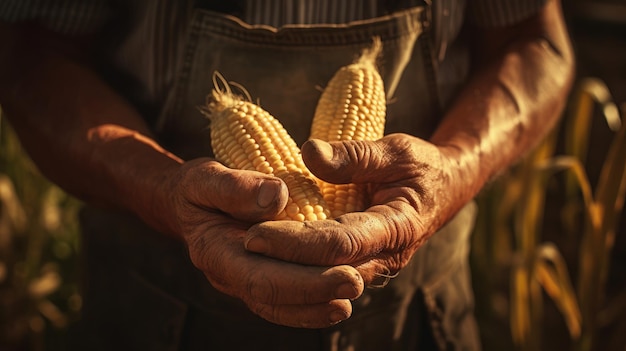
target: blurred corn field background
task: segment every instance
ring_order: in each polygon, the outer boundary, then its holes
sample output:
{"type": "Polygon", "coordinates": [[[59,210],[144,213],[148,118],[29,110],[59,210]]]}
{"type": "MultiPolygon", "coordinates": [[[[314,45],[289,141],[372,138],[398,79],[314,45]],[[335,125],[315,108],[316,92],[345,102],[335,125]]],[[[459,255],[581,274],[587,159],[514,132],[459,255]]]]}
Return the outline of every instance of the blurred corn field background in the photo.
{"type": "MultiPolygon", "coordinates": [[[[564,3],[577,56],[578,66],[577,78],[561,123],[557,129],[529,155],[487,187],[478,198],[480,213],[473,239],[471,256],[477,315],[485,350],[524,350],[626,351],[626,216],[623,208],[626,189],[626,3],[622,0],[572,0],[564,3]]],[[[5,119],[0,116],[0,351],[27,351],[64,350],[67,343],[67,331],[80,315],[80,239],[77,220],[80,203],[43,178],[23,151],[5,119]]]]}
{"type": "Polygon", "coordinates": [[[0,350],[46,350],[63,349],[65,342],[65,332],[70,324],[78,317],[81,305],[78,283],[79,267],[78,263],[79,243],[77,216],[79,203],[43,178],[21,148],[19,142],[4,118],[0,116],[0,350]]]}
{"type": "Polygon", "coordinates": [[[555,131],[529,155],[485,189],[478,199],[481,211],[473,239],[472,264],[477,313],[485,350],[575,350],[626,351],[626,213],[623,208],[626,185],[626,137],[624,117],[626,105],[626,3],[622,0],[603,0],[595,1],[575,0],[564,4],[577,58],[577,77],[561,123],[555,131]]]}
{"type": "Polygon", "coordinates": [[[472,259],[478,312],[486,348],[490,350],[607,350],[622,351],[626,349],[626,290],[608,291],[609,275],[612,268],[621,276],[624,266],[611,267],[613,252],[619,225],[623,220],[623,207],[626,190],[626,124],[621,116],[626,107],[623,103],[621,113],[603,82],[593,77],[577,81],[561,129],[554,132],[526,158],[490,185],[478,198],[481,212],[473,239],[472,259]],[[590,178],[586,165],[594,118],[600,118],[611,137],[606,154],[601,156],[601,166],[595,183],[590,178]],[[511,338],[502,338],[500,333],[507,333],[511,338]]]}

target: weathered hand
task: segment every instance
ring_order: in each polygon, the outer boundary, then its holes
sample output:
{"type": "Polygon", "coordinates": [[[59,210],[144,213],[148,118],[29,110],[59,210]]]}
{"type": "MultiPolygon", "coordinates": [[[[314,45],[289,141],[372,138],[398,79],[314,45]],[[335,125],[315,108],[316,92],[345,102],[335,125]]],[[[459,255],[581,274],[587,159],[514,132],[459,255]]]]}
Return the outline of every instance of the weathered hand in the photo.
{"type": "Polygon", "coordinates": [[[462,196],[457,197],[455,190],[463,188],[452,177],[455,171],[452,161],[436,146],[423,140],[404,134],[393,134],[374,142],[356,141],[327,143],[316,140],[307,142],[302,149],[304,159],[311,171],[325,181],[337,183],[370,183],[372,206],[364,212],[349,213],[332,220],[308,222],[266,222],[254,225],[249,229],[246,244],[247,250],[285,261],[302,264],[326,266],[337,265],[350,265],[357,268],[367,284],[376,285],[381,283],[381,275],[395,274],[407,264],[415,251],[467,201],[462,196]]]}
{"type": "Polygon", "coordinates": [[[252,311],[265,319],[278,324],[297,327],[326,327],[350,317],[352,307],[349,300],[358,297],[363,289],[363,282],[357,271],[348,265],[329,267],[318,266],[312,267],[277,260],[245,251],[243,243],[249,223],[271,218],[283,209],[287,200],[286,185],[276,178],[256,172],[231,170],[210,159],[198,159],[183,164],[180,174],[172,182],[171,195],[178,231],[186,241],[193,264],[202,271],[211,284],[220,291],[243,300],[252,311]]]}

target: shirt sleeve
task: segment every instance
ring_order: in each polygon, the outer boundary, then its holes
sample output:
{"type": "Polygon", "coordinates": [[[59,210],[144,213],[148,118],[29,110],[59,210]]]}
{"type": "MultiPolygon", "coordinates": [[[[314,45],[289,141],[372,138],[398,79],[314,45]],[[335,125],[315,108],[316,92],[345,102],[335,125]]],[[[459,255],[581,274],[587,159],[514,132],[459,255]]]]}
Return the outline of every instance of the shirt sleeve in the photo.
{"type": "Polygon", "coordinates": [[[545,4],[547,0],[471,0],[468,2],[469,8],[469,18],[471,22],[481,27],[502,27],[512,25],[520,22],[530,17],[541,9],[545,4]]]}
{"type": "Polygon", "coordinates": [[[48,29],[64,34],[77,35],[82,35],[91,34],[102,28],[111,15],[111,10],[109,6],[108,0],[2,0],[0,3],[0,20],[11,23],[26,21],[33,21],[48,29]]]}

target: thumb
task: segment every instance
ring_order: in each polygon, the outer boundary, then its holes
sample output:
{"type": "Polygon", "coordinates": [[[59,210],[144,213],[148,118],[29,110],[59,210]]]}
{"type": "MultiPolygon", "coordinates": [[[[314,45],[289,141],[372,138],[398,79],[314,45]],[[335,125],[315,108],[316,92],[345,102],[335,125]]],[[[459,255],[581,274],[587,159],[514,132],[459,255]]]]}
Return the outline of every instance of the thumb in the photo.
{"type": "Polygon", "coordinates": [[[208,161],[195,168],[185,180],[187,184],[183,187],[187,192],[186,197],[197,206],[219,210],[228,214],[235,218],[250,222],[256,222],[275,218],[285,208],[288,198],[288,189],[284,182],[276,177],[258,172],[252,171],[230,169],[217,162],[208,161]]]}
{"type": "Polygon", "coordinates": [[[327,142],[317,139],[311,139],[303,144],[301,150],[303,159],[306,165],[313,174],[326,182],[339,184],[354,183],[362,183],[373,182],[380,179],[379,171],[387,166],[389,161],[386,159],[383,146],[379,142],[373,141],[354,141],[356,140],[327,142]]]}

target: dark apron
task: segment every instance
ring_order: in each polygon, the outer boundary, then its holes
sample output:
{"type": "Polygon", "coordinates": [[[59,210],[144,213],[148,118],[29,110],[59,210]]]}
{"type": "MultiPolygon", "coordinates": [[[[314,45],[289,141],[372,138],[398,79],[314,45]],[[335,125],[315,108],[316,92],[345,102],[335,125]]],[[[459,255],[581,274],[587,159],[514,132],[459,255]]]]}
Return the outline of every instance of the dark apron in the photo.
{"type": "MultiPolygon", "coordinates": [[[[353,304],[353,317],[332,328],[316,330],[287,328],[269,323],[248,311],[244,304],[215,290],[191,263],[183,244],[153,232],[132,216],[86,208],[82,214],[86,267],[83,320],[79,328],[84,349],[123,350],[380,350],[479,349],[478,336],[472,313],[473,303],[468,264],[469,239],[476,207],[470,203],[444,228],[430,239],[415,255],[408,266],[383,289],[368,289],[353,304]]],[[[180,18],[188,19],[190,26],[178,32],[184,44],[177,48],[183,54],[169,61],[163,57],[150,62],[155,67],[169,64],[174,75],[173,86],[167,88],[167,79],[145,74],[145,89],[156,91],[164,87],[164,104],[154,126],[160,142],[167,148],[185,159],[211,155],[207,122],[197,110],[211,89],[211,75],[216,69],[229,80],[242,84],[261,105],[279,119],[299,144],[306,140],[315,106],[322,88],[338,68],[351,62],[375,35],[381,37],[384,48],[380,66],[389,99],[386,133],[403,132],[426,138],[433,132],[439,115],[436,85],[428,37],[423,35],[429,8],[415,7],[388,16],[341,25],[286,26],[279,29],[263,26],[250,26],[231,16],[202,9],[181,13],[180,18]]],[[[122,56],[132,60],[132,55],[122,50],[122,56]]],[[[155,14],[164,9],[154,5],[155,14]]]]}

